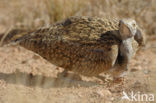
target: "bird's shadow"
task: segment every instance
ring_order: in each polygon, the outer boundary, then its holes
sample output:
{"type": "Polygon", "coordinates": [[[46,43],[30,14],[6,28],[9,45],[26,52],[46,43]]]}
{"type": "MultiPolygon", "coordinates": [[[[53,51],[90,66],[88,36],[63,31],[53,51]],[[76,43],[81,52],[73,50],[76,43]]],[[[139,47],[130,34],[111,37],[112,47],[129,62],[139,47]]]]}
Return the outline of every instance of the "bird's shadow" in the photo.
{"type": "Polygon", "coordinates": [[[88,87],[96,85],[98,85],[98,83],[90,81],[76,80],[74,80],[71,78],[64,77],[66,78],[58,77],[49,77],[41,75],[33,75],[30,73],[28,73],[16,71],[15,73],[0,73],[0,80],[4,80],[6,83],[11,84],[22,85],[30,87],[38,87],[46,89],[50,88],[54,88],[69,87],[77,87],[81,86],[84,87],[88,87]]]}

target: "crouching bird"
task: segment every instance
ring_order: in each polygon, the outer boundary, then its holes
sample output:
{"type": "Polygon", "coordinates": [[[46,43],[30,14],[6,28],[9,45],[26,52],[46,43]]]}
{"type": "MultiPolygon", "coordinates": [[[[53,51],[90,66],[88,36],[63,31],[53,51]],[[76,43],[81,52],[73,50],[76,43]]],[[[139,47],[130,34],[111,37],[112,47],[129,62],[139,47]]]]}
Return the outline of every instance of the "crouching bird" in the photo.
{"type": "Polygon", "coordinates": [[[42,57],[51,63],[57,66],[64,68],[64,74],[67,71],[72,71],[73,73],[80,74],[86,76],[97,76],[101,73],[106,72],[112,72],[113,76],[117,76],[128,69],[128,65],[130,60],[135,54],[139,47],[144,44],[145,39],[141,30],[136,23],[136,21],[132,19],[121,19],[121,20],[113,18],[114,19],[107,18],[85,17],[79,17],[71,17],[64,20],[56,23],[48,27],[45,27],[30,31],[25,31],[21,30],[21,31],[15,33],[9,32],[3,39],[2,45],[11,44],[17,44],[40,55],[42,57]]]}

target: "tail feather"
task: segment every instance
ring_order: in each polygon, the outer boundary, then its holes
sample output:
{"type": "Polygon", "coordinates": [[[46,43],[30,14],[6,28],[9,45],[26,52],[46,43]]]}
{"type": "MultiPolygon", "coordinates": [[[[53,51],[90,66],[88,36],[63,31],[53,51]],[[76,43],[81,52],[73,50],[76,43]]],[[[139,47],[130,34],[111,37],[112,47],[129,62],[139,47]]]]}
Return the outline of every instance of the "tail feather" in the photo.
{"type": "Polygon", "coordinates": [[[27,35],[31,32],[31,30],[23,29],[13,29],[7,33],[0,34],[0,46],[3,46],[13,44],[18,44],[20,38],[22,38],[27,35]]]}

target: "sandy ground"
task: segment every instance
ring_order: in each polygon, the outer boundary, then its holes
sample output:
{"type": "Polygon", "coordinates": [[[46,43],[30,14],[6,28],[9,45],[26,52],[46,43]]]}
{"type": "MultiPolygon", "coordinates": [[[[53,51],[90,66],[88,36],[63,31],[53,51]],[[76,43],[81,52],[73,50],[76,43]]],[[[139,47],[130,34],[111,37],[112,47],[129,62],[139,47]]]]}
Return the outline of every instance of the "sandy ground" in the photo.
{"type": "MultiPolygon", "coordinates": [[[[156,40],[154,36],[149,41],[145,48],[138,53],[134,59],[130,63],[129,73],[125,76],[123,80],[117,81],[106,81],[104,82],[96,78],[92,77],[91,78],[87,77],[81,77],[82,79],[75,77],[62,78],[57,76],[62,70],[62,69],[54,66],[43,59],[39,56],[21,47],[16,46],[14,47],[4,47],[0,48],[0,103],[133,103],[127,100],[122,100],[121,97],[123,96],[122,92],[131,93],[132,90],[135,93],[147,93],[145,94],[151,93],[156,95],[156,44],[156,40]]],[[[149,103],[147,102],[140,102],[142,103],[149,103]]],[[[140,103],[138,102],[133,102],[135,103],[140,103]]]]}

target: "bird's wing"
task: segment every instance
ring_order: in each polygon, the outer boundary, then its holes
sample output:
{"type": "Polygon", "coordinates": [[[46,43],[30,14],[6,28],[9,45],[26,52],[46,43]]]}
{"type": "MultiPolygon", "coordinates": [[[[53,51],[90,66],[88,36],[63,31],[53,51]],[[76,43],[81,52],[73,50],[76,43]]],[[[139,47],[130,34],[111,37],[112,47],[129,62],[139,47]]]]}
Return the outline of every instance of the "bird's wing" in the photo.
{"type": "Polygon", "coordinates": [[[86,44],[95,43],[102,38],[105,39],[105,40],[107,43],[116,42],[114,38],[112,41],[112,37],[112,36],[109,37],[108,35],[104,36],[106,34],[111,34],[106,32],[113,31],[119,30],[118,29],[118,20],[114,19],[103,19],[97,18],[79,17],[72,17],[70,18],[69,18],[64,21],[54,24],[49,27],[45,28],[41,28],[27,35],[17,39],[16,41],[20,41],[29,42],[33,41],[37,42],[41,41],[44,42],[54,42],[58,41],[65,42],[74,42],[86,44]],[[111,38],[111,39],[107,39],[110,38],[111,38]]]}

